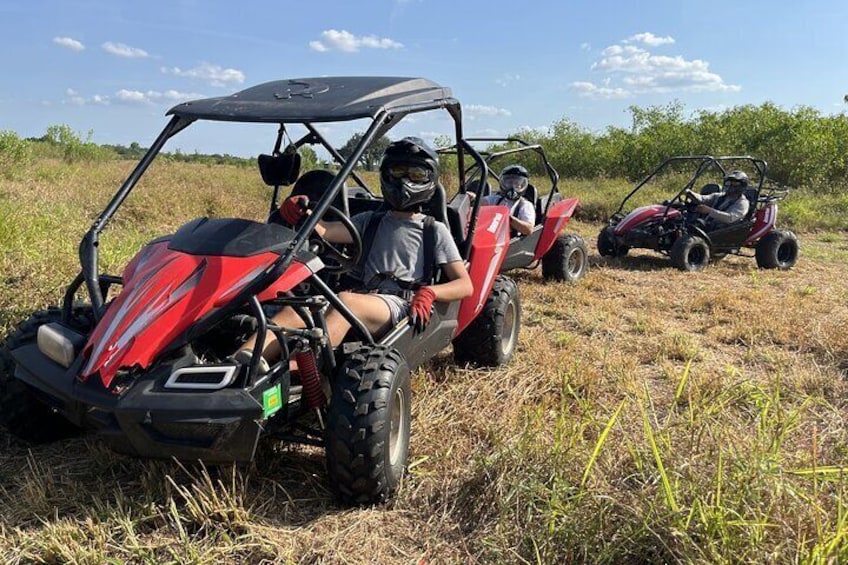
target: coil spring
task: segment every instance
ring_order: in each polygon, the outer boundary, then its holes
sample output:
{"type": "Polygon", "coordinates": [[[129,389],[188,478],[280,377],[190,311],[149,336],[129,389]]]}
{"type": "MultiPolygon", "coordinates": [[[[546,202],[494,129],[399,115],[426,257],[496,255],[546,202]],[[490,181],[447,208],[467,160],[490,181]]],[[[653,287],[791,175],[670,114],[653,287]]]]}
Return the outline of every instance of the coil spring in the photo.
{"type": "Polygon", "coordinates": [[[304,394],[308,407],[312,409],[318,408],[324,405],[326,400],[322,388],[314,354],[311,350],[296,352],[294,356],[299,372],[304,394]]]}

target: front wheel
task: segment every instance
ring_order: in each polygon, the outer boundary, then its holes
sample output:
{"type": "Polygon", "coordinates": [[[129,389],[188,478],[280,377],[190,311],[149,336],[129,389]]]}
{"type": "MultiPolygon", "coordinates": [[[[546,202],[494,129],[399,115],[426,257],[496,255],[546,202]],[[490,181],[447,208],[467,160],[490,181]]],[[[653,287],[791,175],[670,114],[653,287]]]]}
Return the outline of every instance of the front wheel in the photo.
{"type": "MultiPolygon", "coordinates": [[[[15,377],[16,364],[10,352],[19,347],[36,342],[38,328],[48,323],[61,321],[61,309],[51,308],[47,310],[36,312],[26,320],[20,323],[17,329],[8,335],[4,344],[0,351],[0,425],[13,435],[30,443],[47,443],[79,435],[83,431],[42,401],[36,390],[15,377]]],[[[73,322],[83,327],[89,324],[90,309],[83,307],[74,308],[73,322]]]]}
{"type": "Polygon", "coordinates": [[[678,238],[674,243],[670,251],[670,257],[673,265],[682,270],[691,272],[703,270],[709,263],[710,259],[710,250],[708,244],[702,237],[691,234],[687,234],[678,238]]]}
{"type": "Polygon", "coordinates": [[[755,256],[758,267],[765,269],[774,269],[787,270],[792,268],[796,264],[799,253],[799,244],[796,236],[793,232],[786,230],[771,231],[757,243],[755,250],[755,256]]]}
{"type": "Polygon", "coordinates": [[[340,500],[348,504],[372,504],[385,501],[397,488],[407,465],[411,414],[410,370],[404,357],[396,349],[379,345],[361,347],[349,355],[334,379],[325,435],[328,474],[332,488],[340,500]]]}
{"type": "Polygon", "coordinates": [[[520,328],[521,305],[517,284],[510,278],[502,275],[497,277],[483,310],[453,342],[454,356],[456,363],[462,365],[469,364],[482,367],[495,367],[508,363],[513,355],[517,345],[520,328]]]}
{"type": "Polygon", "coordinates": [[[627,246],[619,245],[616,239],[613,226],[606,226],[599,234],[597,242],[598,251],[601,256],[610,257],[620,257],[624,256],[628,253],[629,249],[627,246]]]}
{"type": "Polygon", "coordinates": [[[588,269],[588,249],[583,239],[575,235],[561,235],[555,241],[552,247],[542,258],[542,274],[544,279],[549,280],[574,282],[584,277],[588,269]]]}

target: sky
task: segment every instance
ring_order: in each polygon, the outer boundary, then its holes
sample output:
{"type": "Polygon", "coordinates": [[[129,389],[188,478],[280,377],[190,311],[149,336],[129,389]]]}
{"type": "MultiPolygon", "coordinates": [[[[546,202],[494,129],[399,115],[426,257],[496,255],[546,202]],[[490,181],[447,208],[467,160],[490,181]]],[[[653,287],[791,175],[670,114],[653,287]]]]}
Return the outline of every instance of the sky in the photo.
{"type": "MultiPolygon", "coordinates": [[[[843,98],[848,91],[848,1],[812,0],[802,3],[776,0],[652,1],[573,0],[508,2],[465,0],[340,0],[278,1],[150,0],[2,0],[0,14],[0,130],[11,130],[23,137],[42,136],[50,125],[65,124],[97,143],[150,145],[167,121],[165,111],[182,101],[229,94],[269,80],[340,75],[423,76],[449,88],[462,104],[467,136],[502,136],[526,129],[545,129],[565,118],[591,131],[630,124],[629,106],[664,105],[678,100],[692,113],[771,101],[788,110],[804,104],[830,115],[848,110],[843,98]]],[[[273,149],[273,126],[195,124],[169,141],[164,150],[253,156],[273,149]]],[[[417,134],[430,140],[453,131],[443,111],[414,116],[390,132],[390,138],[417,134]]],[[[322,131],[339,146],[365,123],[335,124],[322,131]]]]}

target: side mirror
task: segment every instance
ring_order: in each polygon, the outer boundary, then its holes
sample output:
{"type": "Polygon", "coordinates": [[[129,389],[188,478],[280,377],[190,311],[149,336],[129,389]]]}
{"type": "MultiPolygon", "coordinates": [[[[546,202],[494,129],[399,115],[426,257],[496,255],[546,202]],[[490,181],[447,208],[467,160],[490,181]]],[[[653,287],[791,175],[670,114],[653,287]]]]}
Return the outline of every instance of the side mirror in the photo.
{"type": "Polygon", "coordinates": [[[258,164],[263,182],[270,186],[274,186],[289,185],[296,181],[299,175],[301,163],[301,156],[296,151],[287,149],[283,153],[279,153],[272,155],[262,154],[258,156],[258,164]]]}

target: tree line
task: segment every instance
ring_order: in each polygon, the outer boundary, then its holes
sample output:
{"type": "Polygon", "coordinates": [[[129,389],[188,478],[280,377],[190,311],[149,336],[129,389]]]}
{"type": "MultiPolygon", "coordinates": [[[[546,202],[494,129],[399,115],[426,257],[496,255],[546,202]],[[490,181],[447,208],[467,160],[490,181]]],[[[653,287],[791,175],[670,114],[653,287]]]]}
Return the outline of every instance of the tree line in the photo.
{"type": "MultiPolygon", "coordinates": [[[[848,117],[845,113],[826,115],[811,107],[802,106],[787,110],[769,102],[758,105],[742,105],[718,111],[701,110],[689,115],[681,102],[674,102],[663,106],[630,107],[631,123],[629,127],[608,127],[602,131],[591,131],[567,118],[560,119],[545,131],[520,131],[513,135],[543,145],[550,160],[562,178],[586,179],[601,178],[641,178],[669,156],[686,154],[751,155],[768,161],[771,181],[782,185],[807,188],[822,192],[842,192],[848,185],[848,117]]],[[[66,125],[49,126],[45,135],[39,138],[21,139],[13,132],[0,130],[0,169],[8,169],[34,156],[58,157],[68,161],[140,158],[147,149],[134,142],[129,145],[98,145],[91,142],[91,131],[86,135],[76,132],[66,125]]],[[[255,166],[255,159],[216,154],[183,153],[178,150],[162,156],[176,161],[255,166]]],[[[366,151],[359,164],[365,170],[374,170],[389,140],[383,136],[366,151]]],[[[327,165],[319,160],[311,147],[300,147],[304,170],[327,165]]],[[[339,150],[346,158],[360,139],[356,133],[339,150]]],[[[543,174],[539,160],[529,160],[526,164],[534,174],[543,174]]]]}
{"type": "MultiPolygon", "coordinates": [[[[666,158],[675,155],[693,154],[726,155],[751,155],[765,160],[769,165],[769,178],[780,185],[803,187],[825,192],[842,192],[848,185],[848,118],[847,114],[824,115],[814,108],[802,106],[787,111],[769,102],[758,105],[742,105],[719,111],[702,110],[688,117],[682,104],[675,102],[664,106],[630,107],[631,125],[627,128],[611,126],[600,132],[592,132],[567,119],[556,122],[546,132],[524,131],[514,134],[528,141],[541,144],[562,178],[626,178],[633,181],[642,178],[666,158]]],[[[535,174],[542,174],[540,162],[529,162],[535,174]]]]}

